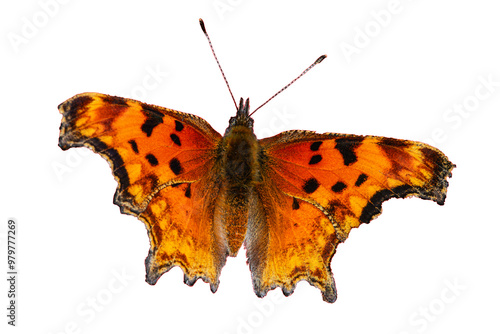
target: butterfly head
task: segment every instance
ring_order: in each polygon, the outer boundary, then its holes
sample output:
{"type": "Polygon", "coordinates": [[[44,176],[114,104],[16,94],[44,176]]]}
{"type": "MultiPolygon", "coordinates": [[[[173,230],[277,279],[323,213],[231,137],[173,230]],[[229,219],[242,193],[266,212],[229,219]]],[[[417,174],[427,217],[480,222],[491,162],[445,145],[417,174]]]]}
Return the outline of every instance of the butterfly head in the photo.
{"type": "Polygon", "coordinates": [[[253,132],[253,125],[254,121],[249,115],[249,99],[247,98],[245,102],[243,102],[243,98],[240,98],[240,101],[236,116],[230,118],[229,123],[229,125],[225,132],[226,135],[233,127],[238,126],[243,126],[248,128],[252,130],[253,132]]]}

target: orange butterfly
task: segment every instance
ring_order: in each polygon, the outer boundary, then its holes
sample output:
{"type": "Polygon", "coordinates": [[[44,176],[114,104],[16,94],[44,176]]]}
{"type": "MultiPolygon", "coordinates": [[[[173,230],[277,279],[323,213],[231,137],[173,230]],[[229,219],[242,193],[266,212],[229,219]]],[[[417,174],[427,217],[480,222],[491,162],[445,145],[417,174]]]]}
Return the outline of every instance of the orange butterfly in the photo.
{"type": "MultiPolygon", "coordinates": [[[[213,293],[218,289],[220,272],[228,256],[236,256],[241,246],[245,245],[255,293],[262,298],[270,290],[280,286],[286,296],[292,294],[298,281],[305,280],[321,290],[324,300],[333,304],[337,295],[330,264],[338,244],[346,239],[351,229],[370,221],[381,213],[381,204],[388,199],[414,196],[444,204],[449,177],[454,166],[438,149],[422,143],[391,138],[330,133],[320,134],[310,131],[286,131],[272,137],[258,140],[253,131],[253,121],[249,113],[249,101],[241,99],[235,117],[231,117],[223,137],[205,121],[196,116],[124,98],[95,93],[85,93],[74,96],[58,106],[62,116],[59,145],[63,149],[85,146],[107,159],[119,184],[113,200],[123,213],[136,216],[145,223],[150,241],[150,250],[146,262],[146,281],[152,285],[173,266],[180,266],[184,272],[184,282],[191,286],[200,278],[209,284],[213,293]]],[[[323,55],[301,75],[322,60],[323,55]]],[[[203,32],[208,36],[201,20],[203,32]]]]}

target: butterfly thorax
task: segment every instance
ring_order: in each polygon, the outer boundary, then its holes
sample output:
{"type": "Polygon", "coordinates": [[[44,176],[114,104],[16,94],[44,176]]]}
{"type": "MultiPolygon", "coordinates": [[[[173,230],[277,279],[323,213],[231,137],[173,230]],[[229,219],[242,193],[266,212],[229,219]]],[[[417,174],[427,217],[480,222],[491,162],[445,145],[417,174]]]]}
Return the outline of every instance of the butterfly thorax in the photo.
{"type": "Polygon", "coordinates": [[[228,134],[223,137],[221,145],[222,161],[224,172],[224,178],[226,181],[235,191],[239,189],[243,191],[247,188],[251,187],[253,183],[259,181],[258,154],[259,149],[257,139],[252,130],[243,126],[236,126],[230,130],[228,134]]]}
{"type": "Polygon", "coordinates": [[[253,131],[253,121],[248,115],[248,99],[244,106],[242,99],[236,116],[230,119],[230,123],[220,144],[219,150],[222,167],[222,172],[221,179],[224,180],[222,185],[219,199],[225,204],[225,211],[220,214],[224,216],[223,220],[225,227],[230,254],[235,256],[242,244],[246,233],[248,217],[248,207],[249,199],[253,186],[256,182],[260,182],[260,177],[258,157],[259,153],[259,145],[256,137],[253,131]]]}

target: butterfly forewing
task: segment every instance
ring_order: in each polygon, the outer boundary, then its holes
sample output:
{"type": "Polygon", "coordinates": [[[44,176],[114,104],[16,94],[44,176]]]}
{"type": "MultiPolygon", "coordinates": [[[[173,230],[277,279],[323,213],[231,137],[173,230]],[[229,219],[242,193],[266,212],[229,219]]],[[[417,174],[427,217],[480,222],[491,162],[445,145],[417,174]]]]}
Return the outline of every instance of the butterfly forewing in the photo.
{"type": "Polygon", "coordinates": [[[86,146],[105,157],[111,165],[113,173],[119,184],[115,197],[115,203],[126,213],[140,213],[145,209],[154,192],[167,185],[184,181],[191,182],[201,178],[206,172],[221,136],[203,120],[195,116],[168,109],[142,103],[134,100],[94,93],[86,93],[75,96],[58,106],[63,116],[60,133],[59,144],[64,150],[73,147],[86,146]]]}
{"type": "Polygon", "coordinates": [[[290,131],[264,140],[260,143],[269,157],[268,166],[278,174],[278,178],[273,180],[283,192],[311,203],[334,216],[334,223],[342,225],[338,233],[347,235],[352,227],[357,227],[361,223],[368,223],[380,213],[382,202],[392,197],[400,198],[411,196],[432,200],[442,205],[445,199],[448,184],[446,180],[454,166],[442,152],[428,145],[417,142],[383,137],[334,134],[318,134],[306,131],[290,131]]]}

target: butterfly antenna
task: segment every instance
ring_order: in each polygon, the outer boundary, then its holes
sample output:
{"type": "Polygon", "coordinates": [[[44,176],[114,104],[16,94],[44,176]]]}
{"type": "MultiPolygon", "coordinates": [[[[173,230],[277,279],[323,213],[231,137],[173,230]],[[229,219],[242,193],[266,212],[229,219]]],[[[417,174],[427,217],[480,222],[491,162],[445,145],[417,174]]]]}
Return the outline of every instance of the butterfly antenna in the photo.
{"type": "Polygon", "coordinates": [[[237,110],[238,110],[238,106],[233,95],[225,75],[217,58],[210,39],[205,27],[204,22],[200,17],[199,21],[201,28],[207,39],[212,52],[215,59],[223,77],[232,98],[234,104],[237,110]]]}
{"type": "Polygon", "coordinates": [[[285,86],[271,97],[257,108],[251,113],[250,113],[249,117],[255,113],[255,112],[266,104],[275,97],[286,89],[296,81],[310,70],[315,66],[323,61],[327,56],[328,55],[322,55],[312,64],[307,68],[298,76],[288,84],[285,86]]]}

